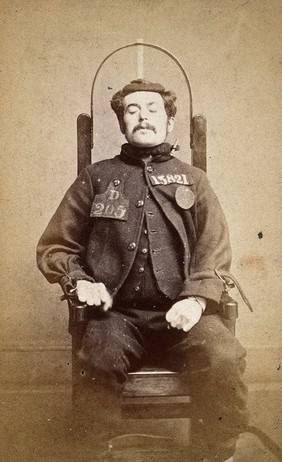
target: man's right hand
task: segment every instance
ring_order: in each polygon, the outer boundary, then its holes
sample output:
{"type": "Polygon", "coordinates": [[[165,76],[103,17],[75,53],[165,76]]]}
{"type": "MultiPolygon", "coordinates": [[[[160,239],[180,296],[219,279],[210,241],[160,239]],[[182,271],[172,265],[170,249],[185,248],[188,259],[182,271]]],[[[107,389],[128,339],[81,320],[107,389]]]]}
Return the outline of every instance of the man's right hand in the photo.
{"type": "Polygon", "coordinates": [[[112,298],[108,291],[103,283],[93,283],[89,281],[83,280],[78,280],[76,290],[78,298],[80,302],[85,302],[91,306],[96,305],[94,306],[99,306],[103,305],[103,311],[107,311],[112,305],[112,298]]]}

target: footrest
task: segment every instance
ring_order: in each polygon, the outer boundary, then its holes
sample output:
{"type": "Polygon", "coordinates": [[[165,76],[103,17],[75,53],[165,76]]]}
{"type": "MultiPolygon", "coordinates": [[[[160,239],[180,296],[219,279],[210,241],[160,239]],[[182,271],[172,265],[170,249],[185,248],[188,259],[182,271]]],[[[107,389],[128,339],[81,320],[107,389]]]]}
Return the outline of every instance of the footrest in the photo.
{"type": "Polygon", "coordinates": [[[130,372],[128,375],[128,379],[123,394],[125,396],[175,396],[188,395],[189,391],[187,388],[187,381],[184,376],[180,373],[175,372],[160,368],[144,368],[144,367],[136,372],[130,372]]]}
{"type": "Polygon", "coordinates": [[[147,462],[151,460],[155,462],[183,462],[187,460],[184,454],[184,448],[179,448],[179,444],[172,438],[168,438],[159,436],[143,434],[126,434],[114,438],[109,441],[107,454],[105,456],[104,462],[147,462]]]}

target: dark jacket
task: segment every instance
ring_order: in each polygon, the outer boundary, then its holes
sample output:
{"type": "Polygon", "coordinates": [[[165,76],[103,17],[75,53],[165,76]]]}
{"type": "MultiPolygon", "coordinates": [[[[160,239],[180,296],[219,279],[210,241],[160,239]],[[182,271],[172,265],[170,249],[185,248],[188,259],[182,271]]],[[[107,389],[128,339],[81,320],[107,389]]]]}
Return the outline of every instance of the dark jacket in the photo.
{"type": "Polygon", "coordinates": [[[66,293],[78,278],[104,283],[111,294],[115,295],[124,282],[133,264],[138,246],[148,193],[162,211],[177,233],[181,244],[177,255],[173,256],[174,248],[165,242],[160,242],[152,235],[152,245],[157,242],[159,249],[165,249],[162,253],[151,250],[153,268],[157,267],[160,257],[169,269],[171,258],[181,259],[182,274],[175,280],[167,275],[169,271],[154,275],[164,293],[172,299],[188,296],[201,296],[219,303],[222,291],[222,284],[215,274],[214,270],[226,272],[230,269],[231,255],[227,225],[219,203],[208,181],[205,173],[171,156],[146,162],[140,158],[133,158],[124,146],[120,156],[90,165],[84,170],[69,189],[39,241],[37,252],[38,266],[49,282],[54,283],[59,282],[66,293]]]}

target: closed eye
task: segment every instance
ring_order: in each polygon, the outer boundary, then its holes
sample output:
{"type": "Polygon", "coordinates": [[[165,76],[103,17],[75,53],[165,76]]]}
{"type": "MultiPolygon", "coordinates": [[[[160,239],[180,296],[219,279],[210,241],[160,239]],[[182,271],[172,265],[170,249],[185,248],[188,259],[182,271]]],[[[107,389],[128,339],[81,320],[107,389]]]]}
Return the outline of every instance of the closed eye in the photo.
{"type": "Polygon", "coordinates": [[[158,110],[158,104],[157,104],[154,102],[150,103],[149,102],[148,109],[149,107],[149,112],[154,113],[156,113],[158,110]]]}
{"type": "Polygon", "coordinates": [[[139,109],[140,108],[136,105],[130,104],[132,105],[130,105],[126,108],[126,112],[130,114],[132,114],[136,113],[139,109]]]}

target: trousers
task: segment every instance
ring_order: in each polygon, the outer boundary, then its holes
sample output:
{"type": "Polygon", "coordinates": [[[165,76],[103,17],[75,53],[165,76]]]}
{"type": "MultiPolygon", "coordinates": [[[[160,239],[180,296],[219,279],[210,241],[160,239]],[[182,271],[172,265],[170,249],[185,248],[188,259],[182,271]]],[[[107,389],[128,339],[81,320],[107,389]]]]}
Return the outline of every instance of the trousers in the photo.
{"type": "Polygon", "coordinates": [[[116,308],[105,313],[97,312],[88,323],[83,339],[82,346],[78,353],[80,360],[84,362],[85,379],[94,386],[88,398],[88,409],[91,402],[95,407],[95,417],[113,422],[114,403],[118,406],[123,386],[127,379],[127,373],[136,369],[146,360],[152,360],[159,365],[182,373],[186,377],[196,414],[202,424],[194,435],[195,446],[199,452],[199,444],[203,452],[219,462],[234,454],[236,440],[248,425],[247,388],[243,380],[243,375],[246,364],[245,360],[246,352],[240,343],[226,327],[219,314],[207,312],[188,333],[168,326],[165,317],[166,311],[131,308],[116,308]]]}

